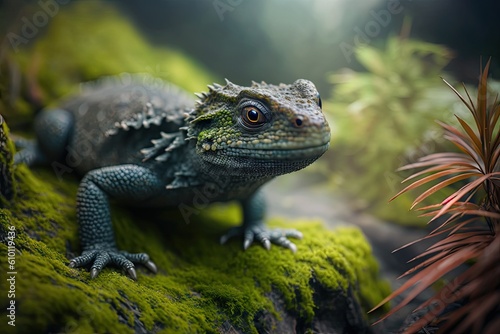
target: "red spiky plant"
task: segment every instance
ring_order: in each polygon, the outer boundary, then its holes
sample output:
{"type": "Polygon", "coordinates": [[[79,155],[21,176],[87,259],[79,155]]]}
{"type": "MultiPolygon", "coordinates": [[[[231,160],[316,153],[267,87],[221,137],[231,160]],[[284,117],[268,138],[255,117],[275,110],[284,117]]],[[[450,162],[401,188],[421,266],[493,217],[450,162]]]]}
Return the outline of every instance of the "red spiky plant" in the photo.
{"type": "Polygon", "coordinates": [[[420,208],[425,216],[431,217],[429,223],[434,222],[441,217],[441,224],[427,236],[412,243],[440,235],[443,237],[412,261],[420,258],[420,263],[400,277],[411,276],[405,283],[381,302],[375,309],[405,292],[404,299],[379,321],[397,312],[423,291],[461,265],[467,268],[451,280],[432,297],[417,308],[417,320],[404,329],[404,333],[415,333],[419,331],[429,333],[428,329],[422,330],[426,325],[438,329],[441,333],[498,333],[500,326],[500,140],[499,124],[500,112],[500,104],[497,94],[492,103],[488,101],[487,82],[490,61],[488,61],[480,78],[476,103],[474,104],[467,90],[465,98],[447,82],[445,82],[457,95],[473,115],[473,126],[456,116],[461,127],[454,127],[440,122],[444,130],[444,138],[454,144],[459,152],[435,153],[422,158],[417,162],[406,166],[400,169],[424,168],[402,182],[414,181],[394,197],[421,186],[428,186],[413,202],[412,209],[424,200],[441,189],[454,185],[460,188],[440,203],[420,208]]]}

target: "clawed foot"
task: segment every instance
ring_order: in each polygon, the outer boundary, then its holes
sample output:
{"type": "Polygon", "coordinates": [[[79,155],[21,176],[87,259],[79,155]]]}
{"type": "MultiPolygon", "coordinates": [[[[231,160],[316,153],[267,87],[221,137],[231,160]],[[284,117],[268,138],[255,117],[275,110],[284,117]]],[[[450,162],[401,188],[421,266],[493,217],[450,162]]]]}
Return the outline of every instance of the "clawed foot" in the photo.
{"type": "Polygon", "coordinates": [[[134,263],[140,263],[154,273],[158,272],[155,264],[151,261],[146,253],[130,253],[123,251],[119,251],[115,249],[98,249],[94,250],[84,251],[81,256],[76,257],[69,262],[69,267],[74,268],[86,266],[92,264],[90,271],[92,279],[96,277],[103,268],[110,264],[124,270],[132,280],[137,280],[137,274],[135,268],[134,263]]]}
{"type": "Polygon", "coordinates": [[[244,242],[243,247],[245,250],[256,240],[260,242],[268,251],[271,247],[271,243],[273,243],[291,250],[295,253],[297,249],[296,245],[286,238],[290,237],[300,239],[301,239],[303,235],[300,231],[289,229],[269,229],[263,226],[263,224],[257,224],[249,226],[240,226],[232,228],[224,235],[220,239],[221,244],[226,243],[230,238],[238,236],[244,236],[244,242]]]}

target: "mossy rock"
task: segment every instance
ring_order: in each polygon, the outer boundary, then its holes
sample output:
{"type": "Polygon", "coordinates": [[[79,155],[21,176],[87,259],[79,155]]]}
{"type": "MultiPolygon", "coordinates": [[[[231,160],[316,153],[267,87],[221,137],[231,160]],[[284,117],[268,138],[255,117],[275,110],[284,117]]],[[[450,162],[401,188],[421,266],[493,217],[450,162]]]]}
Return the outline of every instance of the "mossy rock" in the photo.
{"type": "MultiPolygon", "coordinates": [[[[159,268],[156,276],[139,267],[137,283],[111,267],[107,268],[93,281],[87,270],[68,268],[68,260],[78,253],[79,248],[75,208],[75,198],[78,185],[78,179],[58,179],[50,169],[37,169],[31,171],[23,165],[14,167],[16,196],[0,210],[0,250],[3,255],[0,270],[5,273],[15,270],[15,302],[16,310],[15,327],[9,326],[5,317],[0,324],[0,332],[37,333],[138,333],[155,332],[168,333],[229,332],[246,333],[269,332],[349,332],[358,333],[371,331],[364,313],[388,293],[388,285],[379,279],[378,266],[364,237],[358,229],[347,227],[328,232],[319,221],[303,221],[289,222],[276,218],[269,221],[272,225],[301,229],[306,237],[298,242],[297,254],[274,246],[269,252],[257,245],[242,252],[241,241],[234,241],[222,247],[216,240],[229,227],[238,224],[240,211],[233,205],[214,205],[196,218],[191,224],[185,224],[177,210],[150,212],[131,211],[117,206],[113,207],[114,226],[119,247],[132,252],[148,252],[159,268]],[[13,225],[15,230],[15,261],[14,268],[7,268],[8,233],[13,225]]],[[[6,293],[2,293],[1,305],[6,309],[10,302],[6,293]]]]}
{"type": "Polygon", "coordinates": [[[7,126],[4,121],[2,116],[0,114],[0,208],[3,202],[11,199],[14,195],[12,168],[13,151],[14,149],[12,142],[8,138],[9,132],[7,126]]]}

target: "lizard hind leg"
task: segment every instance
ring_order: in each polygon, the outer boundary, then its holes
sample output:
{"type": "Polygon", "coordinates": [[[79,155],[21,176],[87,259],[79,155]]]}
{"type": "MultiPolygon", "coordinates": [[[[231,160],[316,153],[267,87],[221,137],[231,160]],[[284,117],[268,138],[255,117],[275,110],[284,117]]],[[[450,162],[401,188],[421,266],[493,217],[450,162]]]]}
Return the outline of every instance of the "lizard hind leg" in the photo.
{"type": "Polygon", "coordinates": [[[56,109],[52,110],[44,110],[36,117],[34,127],[35,128],[36,140],[18,139],[14,140],[16,146],[21,149],[14,157],[14,164],[24,163],[28,165],[42,165],[47,164],[52,161],[61,160],[64,156],[69,138],[73,128],[73,117],[71,113],[62,109],[56,109]]]}

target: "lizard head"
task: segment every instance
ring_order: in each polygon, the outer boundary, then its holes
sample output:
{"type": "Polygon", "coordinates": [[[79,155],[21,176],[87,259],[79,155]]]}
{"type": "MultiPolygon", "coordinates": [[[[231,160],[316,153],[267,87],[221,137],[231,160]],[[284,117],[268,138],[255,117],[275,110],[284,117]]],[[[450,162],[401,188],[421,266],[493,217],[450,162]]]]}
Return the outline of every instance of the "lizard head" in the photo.
{"type": "Polygon", "coordinates": [[[248,176],[274,176],[291,172],[305,167],[317,159],[327,150],[330,140],[330,129],[321,109],[321,100],[318,92],[313,83],[307,80],[300,79],[289,85],[284,84],[276,85],[255,82],[249,87],[239,86],[227,81],[225,86],[215,84],[209,87],[209,92],[198,94],[199,99],[194,110],[187,116],[188,128],[188,138],[196,141],[196,151],[203,161],[215,167],[241,174],[243,172],[248,176]]]}

